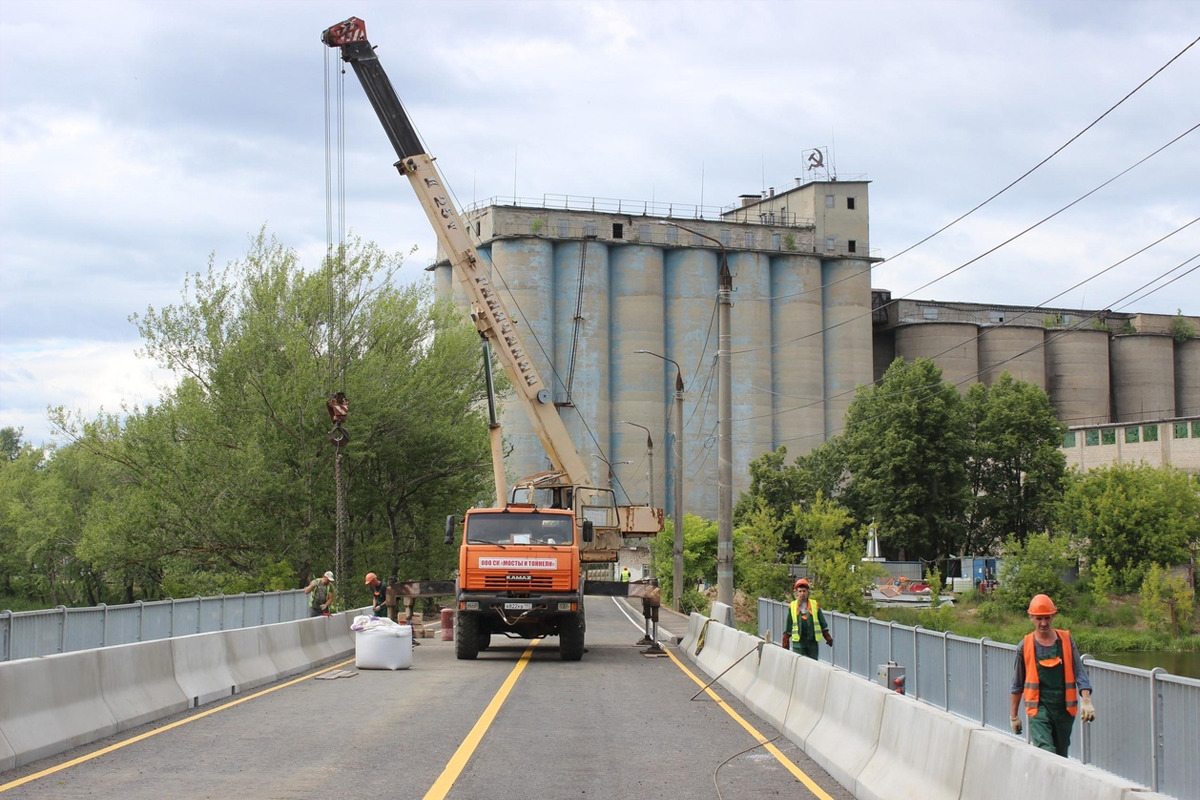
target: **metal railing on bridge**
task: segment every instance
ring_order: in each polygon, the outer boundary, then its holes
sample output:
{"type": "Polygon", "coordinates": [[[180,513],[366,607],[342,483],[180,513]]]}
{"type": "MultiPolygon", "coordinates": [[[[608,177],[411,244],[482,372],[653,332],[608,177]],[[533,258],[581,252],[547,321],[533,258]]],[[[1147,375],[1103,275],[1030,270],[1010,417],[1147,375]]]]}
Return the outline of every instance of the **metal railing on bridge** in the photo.
{"type": "MultiPolygon", "coordinates": [[[[1197,766],[1194,724],[1200,717],[1200,680],[1171,675],[1162,669],[1144,670],[1083,657],[1095,692],[1099,722],[1076,726],[1070,750],[1071,757],[1177,798],[1200,798],[1200,771],[1197,766]]],[[[880,666],[892,662],[905,668],[905,693],[913,698],[988,727],[1009,731],[1010,693],[1017,645],[960,636],[824,610],[834,637],[834,648],[820,647],[821,660],[873,681],[880,666]]],[[[758,601],[758,636],[779,643],[787,617],[787,604],[761,597],[758,601]]]]}
{"type": "Polygon", "coordinates": [[[270,624],[301,619],[308,614],[307,597],[301,589],[288,591],[162,600],[121,605],[72,608],[60,606],[54,609],[19,612],[0,611],[0,662],[123,644],[270,624]]]}

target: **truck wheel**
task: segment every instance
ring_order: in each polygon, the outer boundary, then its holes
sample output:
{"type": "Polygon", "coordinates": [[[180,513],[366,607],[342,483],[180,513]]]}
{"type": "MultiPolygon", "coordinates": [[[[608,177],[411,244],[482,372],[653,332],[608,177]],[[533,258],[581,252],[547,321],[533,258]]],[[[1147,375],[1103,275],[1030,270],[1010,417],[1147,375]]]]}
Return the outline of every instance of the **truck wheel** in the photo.
{"type": "Polygon", "coordinates": [[[479,650],[478,618],[472,613],[457,611],[456,616],[455,647],[457,660],[473,660],[477,657],[479,650]]]}
{"type": "Polygon", "coordinates": [[[560,656],[562,661],[580,661],[585,650],[585,626],[584,617],[582,613],[564,617],[560,625],[559,637],[560,641],[560,656]]]}
{"type": "Polygon", "coordinates": [[[488,630],[482,629],[478,631],[478,652],[486,651],[490,646],[491,634],[488,630]]]}

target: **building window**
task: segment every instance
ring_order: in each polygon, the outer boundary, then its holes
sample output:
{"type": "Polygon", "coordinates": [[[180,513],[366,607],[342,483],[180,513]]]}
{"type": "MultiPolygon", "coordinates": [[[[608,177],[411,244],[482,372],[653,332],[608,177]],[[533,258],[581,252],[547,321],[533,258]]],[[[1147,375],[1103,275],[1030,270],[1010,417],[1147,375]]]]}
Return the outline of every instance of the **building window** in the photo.
{"type": "Polygon", "coordinates": [[[827,194],[825,197],[825,207],[828,209],[835,209],[835,197],[831,194],[827,194]]]}
{"type": "Polygon", "coordinates": [[[1143,426],[1143,441],[1148,442],[1155,442],[1159,440],[1158,431],[1158,425],[1143,426]]]}
{"type": "Polygon", "coordinates": [[[1116,433],[1115,429],[1103,429],[1101,433],[1101,443],[1105,445],[1116,445],[1116,433]]]}
{"type": "Polygon", "coordinates": [[[1067,431],[1064,435],[1062,446],[1064,448],[1072,448],[1076,447],[1076,431],[1067,431]]]}
{"type": "Polygon", "coordinates": [[[836,237],[831,236],[826,238],[825,243],[825,248],[827,252],[832,252],[835,250],[836,242],[836,237]]]}
{"type": "Polygon", "coordinates": [[[593,238],[597,236],[596,229],[596,223],[592,220],[588,220],[585,224],[585,228],[584,232],[586,237],[589,237],[593,238]]]}
{"type": "Polygon", "coordinates": [[[782,235],[779,233],[772,233],[772,249],[776,250],[780,250],[782,247],[782,235]]]}
{"type": "Polygon", "coordinates": [[[745,247],[748,249],[754,249],[756,246],[756,234],[753,232],[745,232],[745,247]]]}
{"type": "Polygon", "coordinates": [[[991,311],[989,314],[990,321],[995,324],[999,324],[1004,322],[1004,316],[1002,312],[995,311],[991,311]]]}
{"type": "Polygon", "coordinates": [[[856,253],[856,240],[848,240],[847,249],[849,253],[856,253]]]}
{"type": "Polygon", "coordinates": [[[569,224],[568,220],[564,218],[557,219],[557,234],[559,238],[567,238],[569,234],[569,224]]]}
{"type": "Polygon", "coordinates": [[[1125,435],[1125,443],[1138,443],[1140,430],[1136,425],[1132,427],[1128,427],[1124,429],[1125,435]]]}
{"type": "Polygon", "coordinates": [[[729,230],[722,230],[719,234],[719,240],[723,246],[727,248],[731,246],[731,234],[729,230]]]}
{"type": "Polygon", "coordinates": [[[1085,446],[1091,447],[1100,445],[1100,433],[1098,429],[1093,429],[1085,431],[1085,446]]]}
{"type": "Polygon", "coordinates": [[[677,244],[678,242],[679,229],[672,225],[667,228],[666,235],[667,244],[677,244]]]}
{"type": "Polygon", "coordinates": [[[1196,420],[1191,423],[1192,438],[1200,438],[1200,420],[1196,420]]]}
{"type": "Polygon", "coordinates": [[[1188,438],[1188,422],[1178,422],[1173,425],[1174,434],[1173,438],[1178,439],[1188,438]]]}
{"type": "Polygon", "coordinates": [[[847,197],[847,210],[855,210],[855,197],[847,197]]]}
{"type": "Polygon", "coordinates": [[[647,224],[639,224],[638,229],[638,238],[643,241],[650,241],[650,226],[647,224]]]}
{"type": "Polygon", "coordinates": [[[623,239],[623,223],[612,223],[612,239],[623,239]]]}
{"type": "Polygon", "coordinates": [[[922,308],[922,315],[925,320],[934,320],[938,319],[938,313],[939,309],[936,307],[927,306],[922,308]]]}

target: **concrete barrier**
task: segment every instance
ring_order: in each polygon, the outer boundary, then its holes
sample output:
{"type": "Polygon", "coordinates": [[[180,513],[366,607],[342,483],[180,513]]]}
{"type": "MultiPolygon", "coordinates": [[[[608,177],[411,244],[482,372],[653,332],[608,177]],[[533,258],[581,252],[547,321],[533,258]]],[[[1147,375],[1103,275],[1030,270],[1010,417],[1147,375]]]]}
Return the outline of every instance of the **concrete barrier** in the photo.
{"type": "Polygon", "coordinates": [[[725,626],[733,628],[735,623],[733,608],[728,604],[717,602],[712,602],[710,609],[710,616],[725,626]]]}
{"type": "Polygon", "coordinates": [[[973,800],[1012,800],[1015,796],[1027,800],[1128,800],[1135,785],[1110,773],[1034,747],[1020,738],[989,729],[977,728],[971,734],[966,758],[961,797],[973,800]]]}
{"type": "Polygon", "coordinates": [[[804,744],[805,752],[843,786],[853,791],[857,777],[874,754],[878,741],[884,703],[890,692],[849,673],[835,669],[829,674],[821,717],[804,744]]]}
{"type": "Polygon", "coordinates": [[[754,713],[768,722],[780,731],[784,730],[786,718],[792,695],[792,685],[798,656],[778,646],[766,645],[762,650],[757,679],[746,693],[745,702],[754,713]]]}
{"type": "Polygon", "coordinates": [[[959,800],[970,737],[978,725],[911,698],[891,692],[885,698],[877,746],[870,760],[858,775],[853,789],[857,800],[893,800],[898,797],[919,797],[923,800],[959,800]]]}
{"type": "Polygon", "coordinates": [[[824,713],[826,691],[829,678],[836,670],[831,665],[801,656],[787,650],[788,655],[794,660],[794,667],[790,701],[785,719],[783,730],[788,739],[804,748],[809,737],[824,713]]]}
{"type": "Polygon", "coordinates": [[[299,634],[299,643],[304,653],[307,664],[317,664],[332,658],[334,654],[334,649],[325,637],[329,618],[323,617],[307,618],[293,623],[299,634]]]}
{"type": "Polygon", "coordinates": [[[101,695],[117,723],[118,730],[125,730],[189,708],[191,698],[182,691],[175,677],[172,648],[169,640],[152,641],[104,648],[97,650],[100,673],[101,695]]]}
{"type": "Polygon", "coordinates": [[[2,730],[0,730],[0,773],[13,768],[17,765],[16,754],[4,735],[2,730]]]}
{"type": "Polygon", "coordinates": [[[263,627],[256,627],[224,631],[220,635],[224,640],[228,660],[227,665],[238,694],[274,681],[280,674],[270,652],[270,643],[263,627]]]}
{"type": "MultiPolygon", "coordinates": [[[[350,627],[354,617],[360,614],[363,610],[355,610],[335,614],[327,618],[327,625],[326,636],[332,650],[334,657],[340,657],[354,653],[355,649],[355,639],[350,627]]],[[[414,630],[414,636],[418,632],[414,630]]]]}
{"type": "Polygon", "coordinates": [[[690,660],[695,661],[695,646],[701,631],[709,618],[704,615],[697,612],[693,612],[689,614],[687,631],[679,645],[690,660]]]}
{"type": "Polygon", "coordinates": [[[737,630],[712,622],[707,628],[704,647],[697,656],[696,663],[711,677],[716,677],[726,671],[741,657],[754,648],[753,639],[737,630]]]}
{"type": "Polygon", "coordinates": [[[175,680],[193,707],[231,696],[237,691],[237,683],[228,666],[229,657],[225,639],[223,633],[196,634],[169,639],[172,650],[175,680]]]}
{"type": "Polygon", "coordinates": [[[13,752],[13,766],[20,766],[115,733],[119,726],[101,695],[99,652],[91,650],[0,663],[0,731],[13,752]]]}
{"type": "Polygon", "coordinates": [[[758,678],[762,651],[766,646],[761,638],[736,630],[731,643],[735,657],[721,683],[744,703],[749,691],[758,678]]]}
{"type": "Polygon", "coordinates": [[[278,623],[262,627],[268,644],[268,651],[276,667],[278,677],[286,677],[300,672],[308,668],[311,664],[301,644],[300,629],[296,623],[278,623]]]}

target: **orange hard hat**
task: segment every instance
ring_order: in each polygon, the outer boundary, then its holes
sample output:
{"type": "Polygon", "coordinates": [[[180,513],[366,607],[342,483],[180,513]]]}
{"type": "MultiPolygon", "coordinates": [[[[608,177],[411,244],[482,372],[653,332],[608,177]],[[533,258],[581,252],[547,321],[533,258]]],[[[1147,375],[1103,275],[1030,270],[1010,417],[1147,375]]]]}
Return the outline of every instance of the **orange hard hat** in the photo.
{"type": "Polygon", "coordinates": [[[371,585],[377,578],[376,574],[372,572],[368,572],[365,577],[365,585],[371,585]]]}
{"type": "Polygon", "coordinates": [[[805,578],[799,578],[794,585],[794,590],[802,586],[809,589],[809,581],[805,578]]]}
{"type": "Polygon", "coordinates": [[[1045,616],[1057,614],[1057,609],[1049,596],[1045,594],[1038,594],[1033,597],[1028,609],[1028,614],[1035,616],[1045,616]]]}

